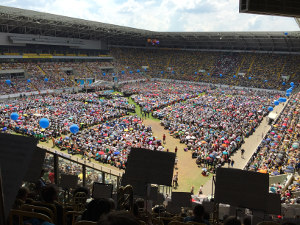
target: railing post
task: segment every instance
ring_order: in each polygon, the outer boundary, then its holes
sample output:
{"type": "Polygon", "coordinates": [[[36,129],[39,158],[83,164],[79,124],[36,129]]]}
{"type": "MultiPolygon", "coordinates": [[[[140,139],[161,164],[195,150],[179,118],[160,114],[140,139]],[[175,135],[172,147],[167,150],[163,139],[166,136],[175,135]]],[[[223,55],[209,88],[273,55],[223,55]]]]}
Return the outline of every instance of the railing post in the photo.
{"type": "Polygon", "coordinates": [[[105,181],[105,172],[102,171],[102,182],[104,185],[105,181]]]}
{"type": "Polygon", "coordinates": [[[57,154],[53,154],[54,162],[53,169],[54,167],[54,183],[57,185],[59,185],[58,180],[59,175],[58,166],[58,156],[57,154]]]}
{"type": "Polygon", "coordinates": [[[86,165],[83,164],[82,167],[83,183],[84,188],[86,185],[86,165]]]}

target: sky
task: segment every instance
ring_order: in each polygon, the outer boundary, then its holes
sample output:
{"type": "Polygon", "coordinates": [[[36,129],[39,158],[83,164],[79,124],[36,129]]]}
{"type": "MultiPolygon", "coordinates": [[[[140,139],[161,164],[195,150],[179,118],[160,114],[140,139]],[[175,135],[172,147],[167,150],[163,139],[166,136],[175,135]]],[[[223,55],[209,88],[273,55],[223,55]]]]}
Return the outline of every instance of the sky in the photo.
{"type": "Polygon", "coordinates": [[[1,0],[0,5],[8,6],[44,12],[107,23],[154,31],[164,31],[195,32],[238,31],[298,31],[299,27],[293,18],[250,14],[239,13],[239,0],[1,0]]]}

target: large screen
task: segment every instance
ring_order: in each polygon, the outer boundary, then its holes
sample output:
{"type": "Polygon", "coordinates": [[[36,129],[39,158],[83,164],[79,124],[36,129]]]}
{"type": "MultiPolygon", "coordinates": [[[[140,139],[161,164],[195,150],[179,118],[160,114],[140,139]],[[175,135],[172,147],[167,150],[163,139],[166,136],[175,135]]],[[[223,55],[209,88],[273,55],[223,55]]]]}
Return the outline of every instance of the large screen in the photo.
{"type": "Polygon", "coordinates": [[[242,170],[237,169],[223,168],[218,168],[216,175],[215,200],[216,202],[221,203],[229,204],[233,206],[265,211],[267,210],[268,194],[269,179],[269,175],[265,174],[242,170]]]}
{"type": "Polygon", "coordinates": [[[125,173],[128,180],[135,180],[141,182],[145,184],[157,184],[162,185],[171,186],[173,175],[174,165],[176,154],[168,152],[154,151],[146,149],[138,148],[132,148],[128,158],[126,169],[125,173]]]}
{"type": "Polygon", "coordinates": [[[97,182],[93,183],[92,197],[95,199],[106,198],[112,198],[113,186],[112,184],[108,184],[98,183],[97,182]]]}

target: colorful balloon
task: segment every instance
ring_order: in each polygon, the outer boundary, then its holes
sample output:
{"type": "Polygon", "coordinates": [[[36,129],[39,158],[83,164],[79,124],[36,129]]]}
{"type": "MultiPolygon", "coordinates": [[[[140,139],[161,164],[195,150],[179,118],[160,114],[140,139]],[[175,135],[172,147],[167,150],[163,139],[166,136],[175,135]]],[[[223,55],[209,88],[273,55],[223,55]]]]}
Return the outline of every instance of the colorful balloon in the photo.
{"type": "Polygon", "coordinates": [[[40,127],[41,127],[45,129],[45,128],[49,127],[49,120],[46,118],[42,118],[39,122],[40,127]]]}
{"type": "Polygon", "coordinates": [[[10,118],[15,121],[19,118],[19,117],[18,113],[14,112],[10,115],[10,118]]]}
{"type": "Polygon", "coordinates": [[[79,129],[78,125],[76,124],[74,124],[70,126],[70,132],[74,134],[78,133],[79,129]]]}

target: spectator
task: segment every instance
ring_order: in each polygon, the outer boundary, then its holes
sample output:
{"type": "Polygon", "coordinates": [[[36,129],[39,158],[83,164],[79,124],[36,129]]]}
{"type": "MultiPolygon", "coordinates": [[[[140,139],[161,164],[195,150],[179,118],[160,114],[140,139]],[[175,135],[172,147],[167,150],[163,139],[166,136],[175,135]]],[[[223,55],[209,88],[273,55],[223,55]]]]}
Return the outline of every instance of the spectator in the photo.
{"type": "Polygon", "coordinates": [[[138,225],[140,224],[136,218],[134,216],[127,212],[123,211],[114,211],[116,212],[112,212],[105,216],[104,216],[99,220],[98,225],[138,225]]]}
{"type": "Polygon", "coordinates": [[[204,220],[204,217],[203,219],[205,213],[204,208],[201,204],[195,206],[193,212],[193,216],[189,217],[186,217],[184,220],[184,222],[188,222],[191,221],[201,223],[203,223],[207,225],[211,224],[206,220],[204,220]]]}
{"type": "Polygon", "coordinates": [[[83,213],[81,219],[84,220],[90,221],[97,222],[101,216],[108,214],[111,210],[111,206],[110,201],[109,201],[106,199],[95,199],[88,203],[87,208],[83,213]]]}

